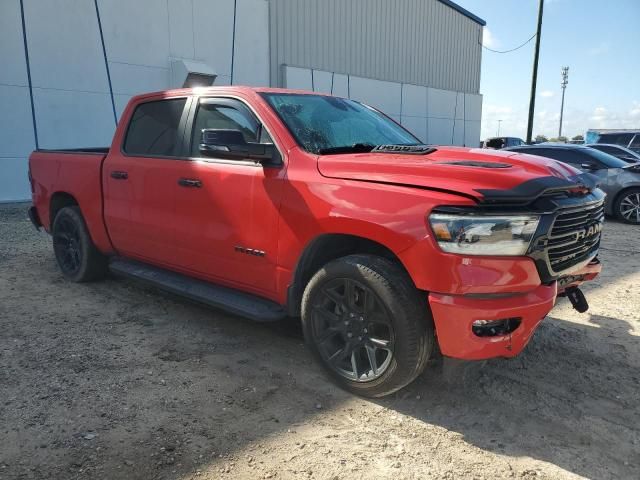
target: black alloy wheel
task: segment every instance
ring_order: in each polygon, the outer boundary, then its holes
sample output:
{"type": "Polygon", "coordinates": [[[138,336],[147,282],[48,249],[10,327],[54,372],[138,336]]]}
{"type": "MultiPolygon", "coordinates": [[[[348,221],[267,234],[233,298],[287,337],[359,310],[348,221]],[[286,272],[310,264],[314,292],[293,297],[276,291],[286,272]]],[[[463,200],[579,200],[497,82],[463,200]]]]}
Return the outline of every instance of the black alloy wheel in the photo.
{"type": "Polygon", "coordinates": [[[54,252],[60,268],[65,275],[72,276],[76,275],[81,267],[83,251],[79,228],[77,224],[69,216],[64,216],[56,222],[56,227],[53,233],[53,240],[54,252]]]}
{"type": "Polygon", "coordinates": [[[312,331],[313,339],[324,361],[339,375],[351,381],[366,382],[380,377],[390,365],[394,350],[394,329],[388,312],[371,289],[359,281],[348,278],[336,278],[322,286],[322,293],[312,311],[312,331]]]}
{"type": "Polygon", "coordinates": [[[67,206],[59,210],[55,216],[51,230],[55,257],[60,268],[65,277],[74,282],[83,282],[95,280],[102,278],[106,275],[108,268],[108,258],[97,249],[92,240],[81,212],[79,206],[67,206]]]}
{"type": "Polygon", "coordinates": [[[398,261],[370,254],[354,254],[330,261],[314,274],[305,287],[301,308],[302,326],[306,341],[312,353],[334,382],[350,392],[367,397],[380,397],[391,394],[412,382],[424,369],[435,348],[435,333],[426,293],[417,289],[407,272],[398,261]]]}

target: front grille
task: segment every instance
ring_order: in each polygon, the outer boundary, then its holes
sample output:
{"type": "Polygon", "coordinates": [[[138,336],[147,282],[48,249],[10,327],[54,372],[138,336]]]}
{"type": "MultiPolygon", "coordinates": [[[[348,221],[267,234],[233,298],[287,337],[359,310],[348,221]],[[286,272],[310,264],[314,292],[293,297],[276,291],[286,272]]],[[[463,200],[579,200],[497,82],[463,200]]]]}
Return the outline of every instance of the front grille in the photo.
{"type": "Polygon", "coordinates": [[[602,221],[604,221],[604,203],[603,201],[584,207],[563,211],[556,216],[548,238],[547,250],[550,266],[554,272],[559,273],[587,259],[597,251],[600,242],[602,221]]]}

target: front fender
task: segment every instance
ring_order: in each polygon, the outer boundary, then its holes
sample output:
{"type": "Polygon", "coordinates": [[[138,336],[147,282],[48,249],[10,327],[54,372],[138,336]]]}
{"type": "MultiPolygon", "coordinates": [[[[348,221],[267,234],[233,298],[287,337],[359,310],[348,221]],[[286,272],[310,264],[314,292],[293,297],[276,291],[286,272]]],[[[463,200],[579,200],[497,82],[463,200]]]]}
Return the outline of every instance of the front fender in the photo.
{"type": "MultiPolygon", "coordinates": [[[[280,271],[277,288],[281,292],[287,289],[298,261],[306,246],[316,238],[325,234],[340,234],[363,238],[380,244],[400,258],[400,254],[428,235],[426,215],[437,205],[468,205],[474,202],[469,199],[450,194],[415,188],[349,180],[329,179],[307,181],[289,178],[283,194],[279,227],[278,264],[280,271]]],[[[403,264],[411,276],[413,269],[411,264],[403,264]]]]}

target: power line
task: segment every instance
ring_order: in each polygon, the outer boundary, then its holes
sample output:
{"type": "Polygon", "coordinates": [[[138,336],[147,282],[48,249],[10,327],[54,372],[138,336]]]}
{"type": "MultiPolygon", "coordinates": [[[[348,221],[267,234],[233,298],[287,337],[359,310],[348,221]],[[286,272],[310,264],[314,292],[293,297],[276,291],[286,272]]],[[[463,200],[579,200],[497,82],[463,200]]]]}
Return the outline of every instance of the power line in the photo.
{"type": "Polygon", "coordinates": [[[482,44],[478,38],[478,43],[485,49],[494,53],[501,53],[499,54],[509,53],[517,50],[523,47],[529,43],[532,39],[536,37],[537,33],[535,33],[530,37],[529,37],[525,42],[518,46],[514,48],[507,50],[501,51],[492,49],[482,44]]]}

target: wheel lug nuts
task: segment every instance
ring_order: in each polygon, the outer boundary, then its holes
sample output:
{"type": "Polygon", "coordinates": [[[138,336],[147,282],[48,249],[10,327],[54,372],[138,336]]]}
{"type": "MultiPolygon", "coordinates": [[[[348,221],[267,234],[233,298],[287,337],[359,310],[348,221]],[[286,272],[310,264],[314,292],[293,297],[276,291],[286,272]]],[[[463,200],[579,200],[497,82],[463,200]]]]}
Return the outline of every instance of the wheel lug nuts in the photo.
{"type": "Polygon", "coordinates": [[[364,320],[363,316],[360,316],[359,319],[360,321],[364,321],[364,320]]]}

